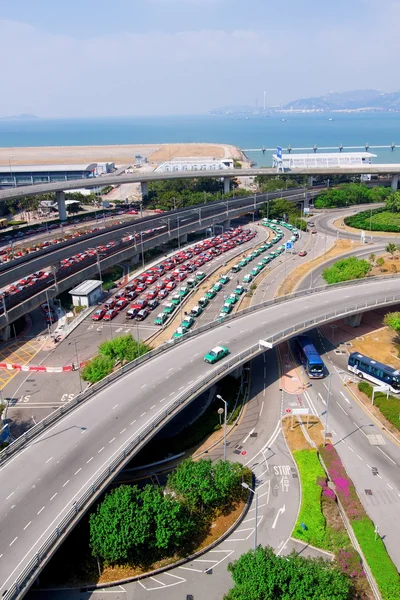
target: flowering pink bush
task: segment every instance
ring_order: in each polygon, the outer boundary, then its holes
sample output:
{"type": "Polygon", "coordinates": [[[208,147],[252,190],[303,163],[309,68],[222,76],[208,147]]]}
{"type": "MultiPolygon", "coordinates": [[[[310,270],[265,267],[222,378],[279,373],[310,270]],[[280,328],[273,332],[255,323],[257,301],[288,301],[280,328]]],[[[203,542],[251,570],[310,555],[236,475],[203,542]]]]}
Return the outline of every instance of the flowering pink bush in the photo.
{"type": "Polygon", "coordinates": [[[348,550],[340,549],[337,555],[337,560],[339,565],[342,572],[346,573],[349,577],[353,578],[359,576],[365,576],[365,573],[362,567],[360,556],[358,554],[353,548],[349,548],[348,550]]]}
{"type": "MultiPolygon", "coordinates": [[[[335,486],[337,495],[349,519],[354,519],[358,520],[364,517],[366,514],[358,497],[354,486],[350,478],[348,477],[340,458],[334,446],[328,443],[326,446],[320,446],[319,451],[326,466],[330,477],[335,486]]],[[[329,496],[330,489],[327,487],[327,494],[323,490],[323,494],[329,496]]]]}

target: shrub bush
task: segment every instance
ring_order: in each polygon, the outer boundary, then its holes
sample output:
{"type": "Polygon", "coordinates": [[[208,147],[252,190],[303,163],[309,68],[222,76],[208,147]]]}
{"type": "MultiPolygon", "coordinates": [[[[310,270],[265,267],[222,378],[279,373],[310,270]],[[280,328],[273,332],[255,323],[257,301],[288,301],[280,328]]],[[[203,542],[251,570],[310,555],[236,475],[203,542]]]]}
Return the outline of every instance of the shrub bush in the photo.
{"type": "Polygon", "coordinates": [[[365,394],[370,398],[372,398],[372,395],[373,389],[371,385],[365,381],[363,381],[359,383],[358,386],[359,391],[365,394]]]}
{"type": "Polygon", "coordinates": [[[359,229],[377,231],[400,232],[400,213],[392,213],[384,208],[369,211],[363,211],[357,214],[345,218],[344,221],[346,225],[359,229]]]}
{"type": "Polygon", "coordinates": [[[353,256],[351,257],[342,259],[334,263],[332,266],[325,269],[322,274],[323,277],[328,284],[338,283],[366,277],[370,271],[372,267],[368,261],[363,259],[358,259],[353,256]]]}

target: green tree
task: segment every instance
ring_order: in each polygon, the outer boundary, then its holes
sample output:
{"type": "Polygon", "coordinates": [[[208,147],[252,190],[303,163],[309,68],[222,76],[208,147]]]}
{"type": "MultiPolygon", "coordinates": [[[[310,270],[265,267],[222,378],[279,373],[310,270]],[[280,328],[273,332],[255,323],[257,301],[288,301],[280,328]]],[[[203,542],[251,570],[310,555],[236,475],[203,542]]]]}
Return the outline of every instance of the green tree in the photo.
{"type": "Polygon", "coordinates": [[[385,250],[390,254],[391,254],[393,260],[395,254],[397,250],[397,245],[393,243],[389,243],[386,247],[385,250]]]}
{"type": "Polygon", "coordinates": [[[400,338],[400,312],[394,312],[390,313],[387,313],[384,318],[384,324],[393,330],[393,332],[398,336],[396,337],[400,338]]]}
{"type": "Polygon", "coordinates": [[[180,464],[177,468],[168,478],[167,487],[176,492],[187,506],[190,512],[192,513],[198,510],[203,511],[206,507],[210,507],[217,503],[218,499],[218,493],[213,483],[213,469],[211,459],[205,460],[193,461],[190,457],[180,464]]]}
{"type": "Polygon", "coordinates": [[[247,493],[241,485],[242,481],[246,474],[246,469],[239,463],[231,463],[233,462],[218,460],[213,466],[213,484],[217,492],[219,505],[225,505],[238,500],[241,497],[246,497],[247,493]]]}
{"type": "Polygon", "coordinates": [[[386,202],[386,206],[387,210],[389,210],[393,212],[399,212],[400,210],[400,191],[395,191],[397,192],[392,193],[387,197],[386,202]]]}
{"type": "Polygon", "coordinates": [[[379,257],[376,261],[376,265],[380,268],[381,271],[383,271],[383,267],[385,262],[383,257],[379,257]]]}
{"type": "Polygon", "coordinates": [[[114,361],[119,360],[123,362],[129,362],[148,352],[151,348],[146,344],[142,342],[137,343],[130,333],[126,335],[123,335],[104,342],[98,347],[101,354],[108,357],[114,361]]]}
{"type": "Polygon", "coordinates": [[[81,376],[83,380],[91,383],[95,383],[99,381],[106,376],[111,373],[114,365],[114,361],[110,358],[102,355],[98,355],[91,360],[87,362],[81,371],[81,376]]]}
{"type": "Polygon", "coordinates": [[[363,278],[367,276],[371,270],[372,266],[367,260],[362,259],[358,259],[355,257],[349,257],[335,262],[332,266],[325,269],[322,274],[323,277],[328,284],[338,283],[340,282],[363,278]]]}
{"type": "Polygon", "coordinates": [[[272,548],[259,546],[256,551],[252,550],[240,556],[238,560],[228,565],[228,569],[232,575],[234,586],[223,599],[226,600],[350,600],[353,596],[353,588],[350,580],[345,574],[341,573],[336,564],[321,559],[302,557],[294,552],[288,557],[275,556],[272,548]]]}

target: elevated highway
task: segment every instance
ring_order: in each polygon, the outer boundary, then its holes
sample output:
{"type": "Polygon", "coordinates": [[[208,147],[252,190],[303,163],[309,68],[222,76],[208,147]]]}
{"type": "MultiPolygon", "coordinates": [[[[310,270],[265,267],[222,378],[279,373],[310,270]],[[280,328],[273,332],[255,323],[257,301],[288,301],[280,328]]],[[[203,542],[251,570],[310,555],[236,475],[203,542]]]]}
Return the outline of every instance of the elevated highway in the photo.
{"type": "Polygon", "coordinates": [[[9,600],[22,597],[57,547],[86,510],[130,458],[167,422],[180,410],[213,383],[243,363],[265,351],[259,344],[260,338],[273,345],[322,323],[326,323],[380,306],[388,307],[400,301],[398,278],[387,278],[383,287],[381,280],[369,280],[299,293],[285,299],[279,299],[247,309],[220,324],[212,323],[186,336],[180,341],[165,345],[102,381],[38,425],[0,456],[0,591],[2,598],[9,600]],[[217,344],[227,345],[231,354],[214,367],[203,362],[203,355],[217,344]]]}
{"type": "MultiPolygon", "coordinates": [[[[228,181],[234,177],[275,176],[280,173],[276,168],[249,168],[245,169],[230,169],[210,171],[191,171],[159,172],[124,174],[114,174],[91,179],[65,181],[54,183],[17,187],[0,191],[0,201],[51,192],[61,192],[76,189],[77,187],[94,188],[101,186],[116,185],[121,185],[125,183],[136,183],[147,184],[151,182],[181,179],[221,178],[228,181]]],[[[286,170],[284,174],[293,176],[304,175],[309,176],[334,175],[356,175],[367,174],[393,176],[397,186],[400,164],[390,164],[384,165],[375,164],[371,165],[332,167],[314,167],[291,170],[286,170]]]]}

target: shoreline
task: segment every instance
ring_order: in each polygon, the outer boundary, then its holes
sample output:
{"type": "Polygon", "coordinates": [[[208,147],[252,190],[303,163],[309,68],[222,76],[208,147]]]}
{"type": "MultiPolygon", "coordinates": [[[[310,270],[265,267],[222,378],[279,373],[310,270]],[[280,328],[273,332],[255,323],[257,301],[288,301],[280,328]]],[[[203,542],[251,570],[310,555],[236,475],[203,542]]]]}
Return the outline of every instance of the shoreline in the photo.
{"type": "Polygon", "coordinates": [[[242,161],[247,163],[247,159],[239,148],[230,144],[208,143],[177,143],[171,144],[166,143],[162,144],[135,144],[113,145],[51,146],[29,147],[14,147],[0,148],[0,166],[10,167],[11,171],[13,166],[38,165],[61,165],[98,162],[112,162],[117,165],[134,164],[135,155],[140,155],[147,158],[149,164],[158,164],[173,158],[201,157],[210,157],[218,159],[231,158],[242,161]]]}

